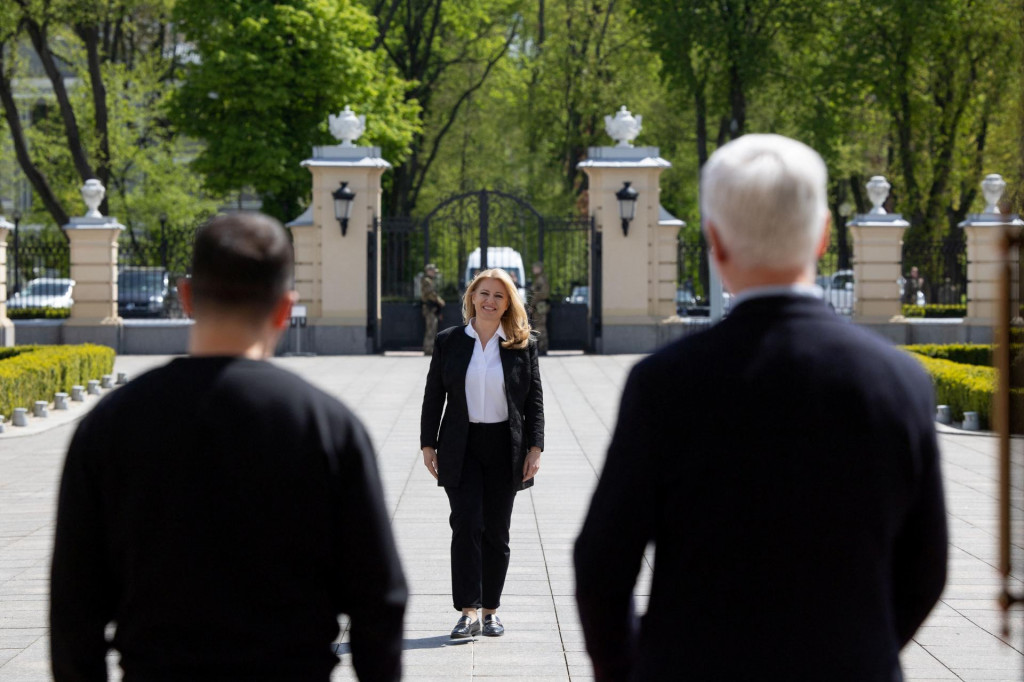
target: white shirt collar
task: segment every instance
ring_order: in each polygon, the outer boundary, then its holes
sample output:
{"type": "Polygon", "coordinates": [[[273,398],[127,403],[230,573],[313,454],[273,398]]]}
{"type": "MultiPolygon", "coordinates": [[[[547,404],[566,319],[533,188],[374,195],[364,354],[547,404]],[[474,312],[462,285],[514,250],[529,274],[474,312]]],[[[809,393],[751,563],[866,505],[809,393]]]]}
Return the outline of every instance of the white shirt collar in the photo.
{"type": "MultiPolygon", "coordinates": [[[[465,327],[465,331],[467,335],[475,339],[480,339],[473,325],[475,317],[469,320],[465,327]]],[[[501,340],[507,340],[507,336],[504,331],[503,326],[499,323],[496,333],[501,340]]]]}
{"type": "Polygon", "coordinates": [[[759,286],[746,289],[732,299],[732,308],[748,300],[777,296],[799,296],[820,299],[824,299],[824,291],[820,286],[808,284],[793,284],[789,285],[759,286]]]}

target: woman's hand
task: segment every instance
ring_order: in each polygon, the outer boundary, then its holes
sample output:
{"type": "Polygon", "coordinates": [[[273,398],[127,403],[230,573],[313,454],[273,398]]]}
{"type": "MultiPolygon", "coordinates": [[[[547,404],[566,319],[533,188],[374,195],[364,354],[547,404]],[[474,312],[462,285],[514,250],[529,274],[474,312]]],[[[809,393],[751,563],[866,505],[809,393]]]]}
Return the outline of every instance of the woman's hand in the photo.
{"type": "Polygon", "coordinates": [[[438,478],[438,468],[437,457],[435,448],[427,446],[422,448],[423,460],[425,465],[432,476],[437,480],[438,478]]]}
{"type": "Polygon", "coordinates": [[[531,448],[525,458],[523,470],[523,480],[524,482],[534,477],[539,472],[540,464],[541,450],[538,448],[531,448]]]}

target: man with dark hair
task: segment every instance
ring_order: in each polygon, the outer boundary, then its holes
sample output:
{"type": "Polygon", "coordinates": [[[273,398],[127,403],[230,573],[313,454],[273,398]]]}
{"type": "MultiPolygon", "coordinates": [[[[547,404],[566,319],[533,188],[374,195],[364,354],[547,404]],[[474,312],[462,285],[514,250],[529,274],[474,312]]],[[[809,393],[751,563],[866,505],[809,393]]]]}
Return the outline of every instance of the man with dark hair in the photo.
{"type": "Polygon", "coordinates": [[[271,355],[290,319],[292,250],[281,224],[263,215],[241,213],[214,218],[196,234],[192,279],[181,283],[182,304],[195,318],[188,355],[141,376],[102,400],[81,423],[69,448],[60,490],[51,585],[51,649],[54,678],[60,680],[105,680],[107,648],[118,649],[126,679],[236,680],[327,680],[338,660],[331,647],[339,633],[338,614],[350,615],[353,664],[361,680],[398,680],[401,673],[401,631],[407,592],[389,524],[372,447],[362,423],[339,402],[264,359],[271,355]],[[104,637],[107,625],[114,624],[111,642],[104,637]]]}

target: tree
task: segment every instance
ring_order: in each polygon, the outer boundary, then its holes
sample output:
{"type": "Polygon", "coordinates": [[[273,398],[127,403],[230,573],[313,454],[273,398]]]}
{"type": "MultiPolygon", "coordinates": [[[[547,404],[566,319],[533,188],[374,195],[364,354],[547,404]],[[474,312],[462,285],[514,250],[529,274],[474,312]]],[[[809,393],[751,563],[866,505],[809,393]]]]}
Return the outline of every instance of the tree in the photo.
{"type": "Polygon", "coordinates": [[[298,164],[310,155],[312,145],[334,143],[327,130],[327,117],[347,105],[368,116],[366,140],[381,144],[388,159],[401,161],[406,155],[410,140],[418,128],[416,102],[405,98],[406,85],[381,56],[368,50],[375,36],[373,19],[359,7],[345,1],[295,0],[288,2],[210,2],[206,0],[178,0],[174,15],[179,29],[194,46],[194,58],[186,68],[183,81],[174,96],[173,119],[182,131],[205,143],[192,165],[205,176],[208,189],[217,192],[236,192],[251,186],[263,199],[263,210],[285,221],[296,216],[310,188],[309,173],[298,164]]]}

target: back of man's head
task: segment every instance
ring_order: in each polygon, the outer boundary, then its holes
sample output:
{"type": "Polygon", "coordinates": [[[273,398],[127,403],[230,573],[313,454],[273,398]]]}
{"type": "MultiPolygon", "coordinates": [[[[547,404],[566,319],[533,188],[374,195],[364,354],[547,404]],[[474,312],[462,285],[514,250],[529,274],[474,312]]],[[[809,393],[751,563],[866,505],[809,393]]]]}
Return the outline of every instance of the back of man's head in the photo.
{"type": "Polygon", "coordinates": [[[701,181],[701,204],[704,223],[712,225],[723,245],[738,266],[746,268],[764,268],[780,270],[802,267],[814,262],[828,213],[827,196],[827,170],[821,157],[807,145],[779,135],[751,134],[740,137],[717,150],[703,167],[701,181]]]}
{"type": "Polygon", "coordinates": [[[191,283],[194,308],[200,313],[209,310],[241,315],[256,323],[271,313],[284,294],[289,290],[293,269],[293,251],[287,234],[279,222],[263,214],[251,212],[240,212],[214,217],[197,231],[194,247],[191,283]]]}

